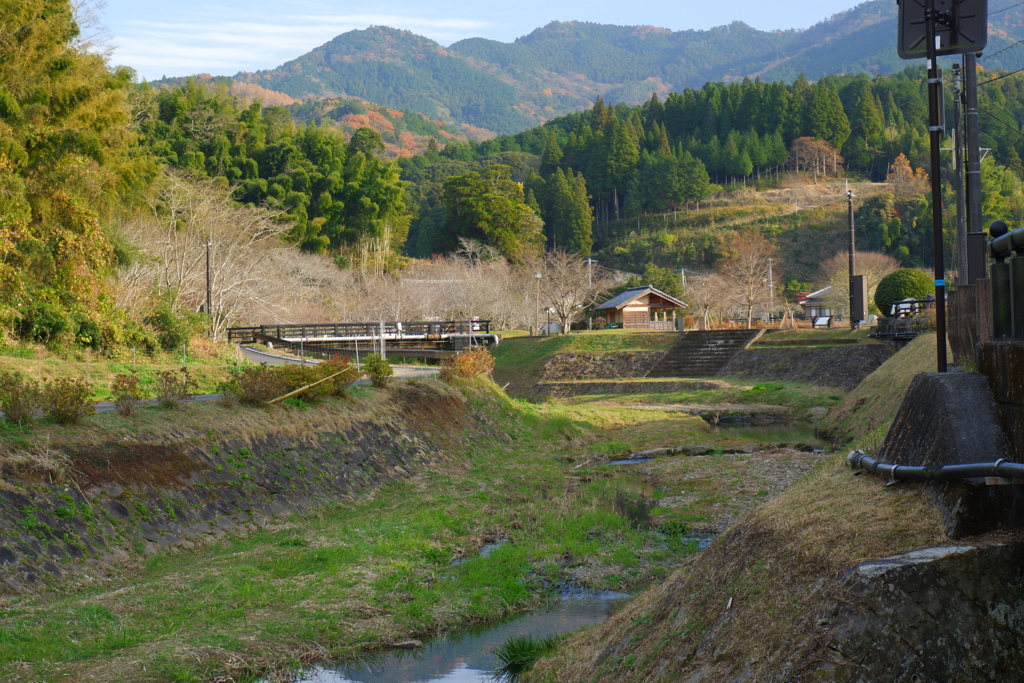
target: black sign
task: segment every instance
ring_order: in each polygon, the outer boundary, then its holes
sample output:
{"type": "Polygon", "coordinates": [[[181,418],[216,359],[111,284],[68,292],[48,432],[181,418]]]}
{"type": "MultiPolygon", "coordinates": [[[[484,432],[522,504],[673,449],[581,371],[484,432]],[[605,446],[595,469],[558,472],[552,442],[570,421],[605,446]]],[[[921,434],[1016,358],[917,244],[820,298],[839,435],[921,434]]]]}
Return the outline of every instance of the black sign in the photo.
{"type": "MultiPolygon", "coordinates": [[[[987,43],[987,0],[930,0],[933,6],[935,34],[937,41],[936,55],[958,54],[982,51],[987,43]]],[[[927,57],[927,14],[928,0],[897,0],[899,8],[898,53],[902,59],[918,59],[927,57]]]]}

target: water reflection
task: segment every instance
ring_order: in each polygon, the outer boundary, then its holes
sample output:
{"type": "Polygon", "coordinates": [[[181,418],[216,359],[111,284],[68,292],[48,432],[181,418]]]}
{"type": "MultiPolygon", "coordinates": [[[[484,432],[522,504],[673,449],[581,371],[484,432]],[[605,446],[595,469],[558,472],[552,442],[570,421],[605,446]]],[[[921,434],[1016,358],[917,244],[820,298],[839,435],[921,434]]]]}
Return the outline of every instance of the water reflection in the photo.
{"type": "Polygon", "coordinates": [[[628,596],[622,593],[606,592],[597,594],[573,594],[564,596],[547,609],[541,609],[488,628],[473,629],[432,639],[422,649],[414,651],[395,651],[379,657],[362,659],[337,665],[324,665],[304,672],[299,681],[309,683],[482,683],[493,680],[490,673],[499,664],[491,651],[511,636],[528,634],[540,637],[572,631],[604,621],[628,596]]]}
{"type": "Polygon", "coordinates": [[[814,426],[804,423],[784,423],[769,425],[722,425],[716,428],[716,432],[733,439],[748,438],[763,442],[798,442],[820,447],[827,447],[828,443],[816,435],[814,426]]]}

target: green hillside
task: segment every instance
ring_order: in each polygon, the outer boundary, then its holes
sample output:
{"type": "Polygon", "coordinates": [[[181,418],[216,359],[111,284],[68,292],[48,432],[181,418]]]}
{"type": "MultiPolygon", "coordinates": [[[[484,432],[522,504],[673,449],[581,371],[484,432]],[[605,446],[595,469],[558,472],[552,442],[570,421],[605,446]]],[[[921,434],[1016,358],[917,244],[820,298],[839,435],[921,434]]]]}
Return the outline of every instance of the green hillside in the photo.
{"type": "MultiPolygon", "coordinates": [[[[446,47],[413,33],[380,26],[348,32],[275,69],[234,75],[233,79],[254,84],[298,98],[354,97],[390,107],[418,112],[431,119],[462,123],[500,133],[513,133],[566,113],[584,109],[598,96],[637,105],[657,92],[697,88],[710,81],[740,81],[746,78],[792,81],[802,73],[812,81],[831,74],[885,74],[902,70],[908,63],[898,58],[895,49],[897,5],[889,0],[871,0],[804,30],[759,31],[739,21],[706,30],[675,31],[649,26],[620,26],[581,22],[553,22],[509,44],[475,37],[446,47]]],[[[1016,68],[1012,48],[1024,35],[1024,7],[1012,6],[993,15],[989,45],[982,63],[989,69],[1016,68]]]]}

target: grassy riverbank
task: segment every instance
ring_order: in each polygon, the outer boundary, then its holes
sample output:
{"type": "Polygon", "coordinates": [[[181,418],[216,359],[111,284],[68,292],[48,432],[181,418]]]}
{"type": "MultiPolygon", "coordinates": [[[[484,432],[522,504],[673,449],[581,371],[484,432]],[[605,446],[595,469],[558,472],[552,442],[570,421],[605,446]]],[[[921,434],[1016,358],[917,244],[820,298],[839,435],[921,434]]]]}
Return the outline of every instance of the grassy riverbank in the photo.
{"type": "MultiPolygon", "coordinates": [[[[716,531],[733,515],[779,491],[816,458],[807,454],[717,456],[656,461],[643,470],[614,468],[600,463],[622,445],[631,450],[664,443],[715,443],[700,418],[629,409],[534,406],[505,398],[489,382],[464,384],[464,398],[492,424],[497,438],[466,436],[444,462],[363,499],[279,521],[258,532],[202,548],[141,558],[91,585],[35,596],[5,596],[0,599],[0,677],[4,681],[169,681],[244,680],[313,660],[349,656],[409,637],[420,637],[528,609],[562,584],[631,590],[657,581],[692,558],[697,543],[686,538],[694,530],[716,531]],[[501,544],[484,558],[478,553],[485,541],[501,544]],[[786,476],[761,472],[762,464],[769,461],[786,476]]],[[[145,432],[202,422],[232,420],[231,412],[219,407],[194,405],[182,412],[154,411],[145,415],[145,432]]],[[[364,389],[349,398],[311,410],[386,411],[386,394],[364,389]]],[[[257,431],[259,424],[309,418],[309,412],[243,410],[237,415],[257,431]]],[[[100,421],[81,434],[88,441],[90,430],[130,428],[100,421]]],[[[70,428],[62,428],[63,439],[76,438],[70,428]]]]}
{"type": "MultiPolygon", "coordinates": [[[[540,683],[611,683],[647,680],[760,680],[821,679],[820,664],[830,659],[830,622],[821,618],[829,607],[845,600],[843,578],[858,562],[951,543],[932,495],[924,485],[907,483],[889,487],[881,477],[854,475],[840,452],[824,457],[811,473],[768,502],[739,518],[702,554],[660,584],[636,597],[626,608],[601,625],[568,639],[551,658],[541,661],[525,680],[540,683]]],[[[838,438],[852,440],[851,445],[872,449],[880,444],[914,375],[934,369],[935,334],[921,335],[876,370],[818,423],[838,438]]]]}
{"type": "Polygon", "coordinates": [[[92,385],[92,396],[95,401],[109,400],[111,383],[115,375],[136,373],[140,379],[140,389],[152,393],[158,373],[166,371],[178,372],[184,366],[198,385],[197,393],[213,393],[218,391],[218,385],[228,377],[230,370],[242,361],[236,346],[225,344],[212,344],[199,336],[185,352],[148,354],[127,352],[118,357],[110,357],[88,350],[51,351],[39,345],[20,344],[0,347],[0,371],[20,373],[37,381],[67,377],[72,378],[83,378],[92,385]]]}

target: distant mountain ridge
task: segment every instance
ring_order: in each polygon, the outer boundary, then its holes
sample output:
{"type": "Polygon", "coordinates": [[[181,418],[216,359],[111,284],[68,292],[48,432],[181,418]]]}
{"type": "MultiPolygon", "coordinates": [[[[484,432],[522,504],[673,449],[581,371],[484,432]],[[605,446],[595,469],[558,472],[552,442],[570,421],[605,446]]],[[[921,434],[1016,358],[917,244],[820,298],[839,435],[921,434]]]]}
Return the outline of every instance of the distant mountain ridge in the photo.
{"type": "MultiPolygon", "coordinates": [[[[912,63],[898,59],[895,49],[897,5],[891,0],[870,0],[804,30],[759,31],[739,21],[712,29],[676,31],[649,26],[619,26],[580,22],[553,22],[509,44],[475,37],[446,47],[410,32],[381,26],[348,32],[276,69],[235,74],[233,81],[250,83],[297,98],[354,97],[395,109],[418,112],[433,120],[465,124],[499,133],[515,133],[563,114],[589,107],[598,94],[613,102],[640,103],[654,94],[702,86],[705,82],[756,78],[791,81],[803,72],[811,81],[829,74],[860,72],[874,74],[895,72],[912,63]]],[[[1010,7],[991,16],[988,68],[1012,68],[1024,58],[1024,51],[1007,49],[1024,37],[1024,6],[1010,7]]]]}

